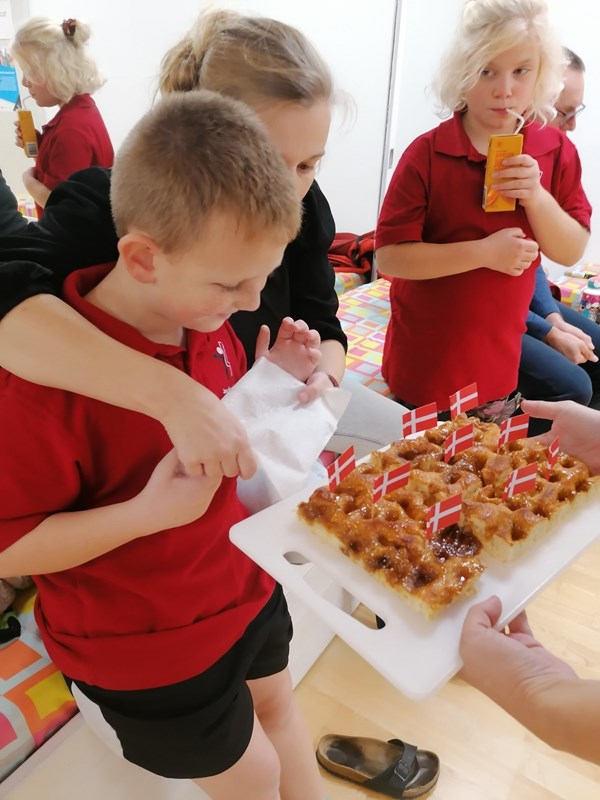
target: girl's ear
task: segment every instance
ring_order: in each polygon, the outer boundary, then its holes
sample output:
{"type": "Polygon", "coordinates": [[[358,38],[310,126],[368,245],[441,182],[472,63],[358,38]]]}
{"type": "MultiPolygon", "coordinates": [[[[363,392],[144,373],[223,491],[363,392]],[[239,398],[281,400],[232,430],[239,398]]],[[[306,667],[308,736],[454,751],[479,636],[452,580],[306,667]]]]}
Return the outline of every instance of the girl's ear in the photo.
{"type": "Polygon", "coordinates": [[[142,233],[134,232],[125,235],[118,241],[118,249],[124,266],[133,279],[141,283],[150,284],[156,282],[156,273],[155,260],[159,252],[157,245],[151,238],[142,233]]]}

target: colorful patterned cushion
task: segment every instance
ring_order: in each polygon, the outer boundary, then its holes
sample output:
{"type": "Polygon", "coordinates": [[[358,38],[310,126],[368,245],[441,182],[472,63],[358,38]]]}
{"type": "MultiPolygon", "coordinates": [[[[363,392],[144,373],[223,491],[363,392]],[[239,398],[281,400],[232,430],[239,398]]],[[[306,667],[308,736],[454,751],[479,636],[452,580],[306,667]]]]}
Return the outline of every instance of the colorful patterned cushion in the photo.
{"type": "Polygon", "coordinates": [[[33,614],[35,590],[21,594],[15,606],[22,628],[20,637],[0,646],[0,780],[4,779],[38,747],[77,712],[76,706],[61,674],[51,662],[39,635],[33,614]]]}
{"type": "Polygon", "coordinates": [[[389,289],[390,285],[386,279],[379,279],[345,293],[340,297],[338,316],[348,339],[348,351],[346,361],[346,376],[350,379],[360,382],[382,395],[389,396],[391,393],[381,375],[381,366],[385,334],[390,315],[389,289]]]}
{"type": "Polygon", "coordinates": [[[340,295],[352,289],[365,283],[367,275],[356,273],[348,273],[342,272],[340,273],[336,273],[335,278],[335,290],[338,295],[340,295]]]}

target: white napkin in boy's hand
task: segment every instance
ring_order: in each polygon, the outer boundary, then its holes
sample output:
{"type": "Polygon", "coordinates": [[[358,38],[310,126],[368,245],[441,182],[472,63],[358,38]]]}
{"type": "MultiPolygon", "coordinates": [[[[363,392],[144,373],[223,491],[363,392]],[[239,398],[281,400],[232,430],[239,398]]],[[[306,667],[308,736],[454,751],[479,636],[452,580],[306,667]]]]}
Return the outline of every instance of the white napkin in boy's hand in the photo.
{"type": "Polygon", "coordinates": [[[225,405],[241,422],[247,433],[258,462],[257,473],[249,480],[238,480],[238,496],[252,514],[301,489],[309,479],[314,463],[334,432],[350,398],[350,393],[340,389],[328,388],[322,396],[307,404],[301,404],[297,398],[303,383],[265,358],[261,358],[223,398],[225,405]]]}

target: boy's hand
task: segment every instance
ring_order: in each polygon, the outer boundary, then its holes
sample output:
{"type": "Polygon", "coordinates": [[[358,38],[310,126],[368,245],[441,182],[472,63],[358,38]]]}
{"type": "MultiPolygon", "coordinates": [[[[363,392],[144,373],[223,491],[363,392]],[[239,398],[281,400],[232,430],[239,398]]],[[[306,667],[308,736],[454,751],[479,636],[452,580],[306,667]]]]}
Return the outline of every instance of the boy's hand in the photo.
{"type": "Polygon", "coordinates": [[[222,475],[208,477],[207,475],[191,476],[185,474],[174,448],[158,463],[144,488],[134,500],[139,504],[140,514],[148,521],[147,530],[151,533],[188,524],[202,516],[208,508],[222,480],[222,475]]]}
{"type": "Polygon", "coordinates": [[[492,188],[504,197],[516,199],[523,208],[535,204],[544,190],[541,184],[542,175],[537,161],[531,156],[527,154],[511,157],[504,160],[502,169],[493,173],[493,179],[503,179],[498,183],[492,184],[492,188]]]}
{"type": "Polygon", "coordinates": [[[320,337],[317,331],[308,328],[307,324],[301,320],[295,321],[287,316],[282,322],[278,332],[276,340],[269,351],[268,346],[270,334],[268,326],[261,326],[257,340],[255,353],[256,359],[264,357],[304,383],[314,371],[321,358],[320,337]]]}
{"type": "Polygon", "coordinates": [[[480,241],[483,248],[483,257],[481,266],[513,276],[520,276],[538,256],[539,248],[536,242],[528,238],[521,228],[508,228],[495,232],[480,241]]]}

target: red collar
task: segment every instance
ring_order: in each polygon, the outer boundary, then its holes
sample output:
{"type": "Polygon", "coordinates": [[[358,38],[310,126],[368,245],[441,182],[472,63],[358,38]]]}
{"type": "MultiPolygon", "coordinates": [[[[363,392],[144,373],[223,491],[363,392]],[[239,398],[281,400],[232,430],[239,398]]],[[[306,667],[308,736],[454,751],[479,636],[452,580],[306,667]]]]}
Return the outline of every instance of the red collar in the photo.
{"type": "Polygon", "coordinates": [[[81,109],[93,107],[95,104],[93,100],[89,94],[81,94],[79,95],[74,95],[69,102],[60,107],[58,111],[52,119],[42,126],[42,131],[44,132],[48,129],[54,127],[63,115],[68,111],[70,111],[76,108],[81,108],[81,109]]]}
{"type": "MultiPolygon", "coordinates": [[[[478,152],[473,146],[464,129],[462,118],[462,112],[455,112],[452,118],[439,125],[435,132],[434,148],[436,152],[455,157],[466,157],[469,161],[480,162],[486,160],[486,156],[478,152]]],[[[549,126],[543,126],[536,122],[530,122],[525,124],[522,130],[524,137],[524,151],[535,158],[542,156],[555,149],[565,135],[560,129],[549,126]]]]}

